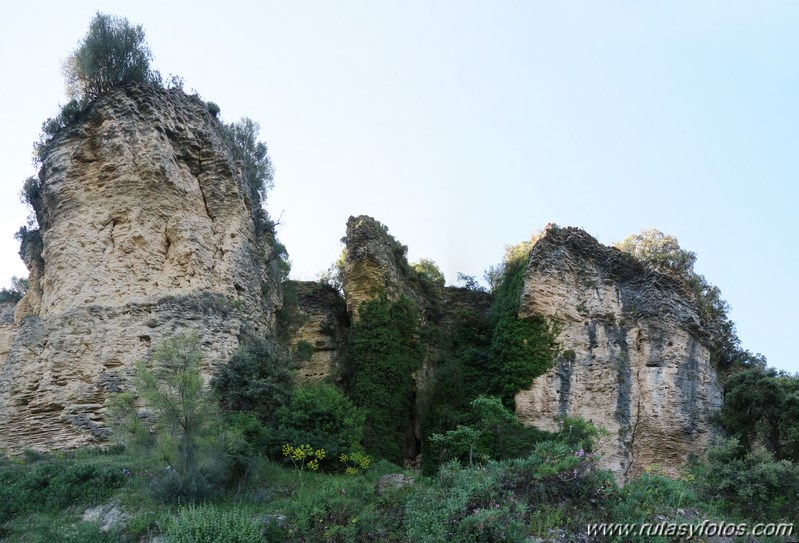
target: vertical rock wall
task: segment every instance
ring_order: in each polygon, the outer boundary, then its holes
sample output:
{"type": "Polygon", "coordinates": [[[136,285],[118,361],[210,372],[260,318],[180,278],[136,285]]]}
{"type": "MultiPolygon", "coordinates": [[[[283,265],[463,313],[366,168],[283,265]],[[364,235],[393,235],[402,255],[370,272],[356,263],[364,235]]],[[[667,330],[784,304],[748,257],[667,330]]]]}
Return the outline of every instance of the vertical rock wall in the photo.
{"type": "MultiPolygon", "coordinates": [[[[278,293],[265,268],[271,249],[257,233],[253,217],[260,213],[249,199],[249,191],[221,135],[219,122],[206,111],[202,101],[176,90],[134,87],[112,92],[96,101],[79,121],[59,132],[48,145],[40,174],[42,184],[39,209],[40,235],[30,237],[22,251],[31,273],[29,292],[17,306],[13,339],[0,369],[0,448],[64,448],[94,443],[108,435],[102,420],[107,393],[127,387],[136,362],[146,360],[161,339],[180,332],[199,336],[205,356],[206,371],[236,350],[241,325],[263,331],[271,328],[278,293]]],[[[0,328],[0,352],[5,332],[0,328]]]]}
{"type": "Polygon", "coordinates": [[[298,370],[298,377],[303,380],[318,380],[331,376],[334,372],[345,345],[348,322],[345,302],[336,290],[318,282],[292,281],[289,287],[297,290],[297,307],[300,317],[300,324],[292,334],[289,343],[291,348],[295,348],[299,342],[304,341],[310,344],[314,350],[310,360],[302,362],[298,370]]]}
{"type": "Polygon", "coordinates": [[[710,417],[721,405],[722,396],[704,339],[696,302],[691,292],[679,281],[644,266],[618,250],[600,245],[595,239],[577,228],[549,229],[532,251],[526,273],[519,315],[543,315],[561,323],[559,341],[563,351],[552,370],[537,379],[528,390],[517,393],[517,414],[524,422],[545,429],[556,430],[558,415],[581,416],[611,432],[605,443],[603,461],[622,481],[638,475],[646,467],[657,464],[674,476],[690,453],[700,453],[715,430],[710,417]]]}

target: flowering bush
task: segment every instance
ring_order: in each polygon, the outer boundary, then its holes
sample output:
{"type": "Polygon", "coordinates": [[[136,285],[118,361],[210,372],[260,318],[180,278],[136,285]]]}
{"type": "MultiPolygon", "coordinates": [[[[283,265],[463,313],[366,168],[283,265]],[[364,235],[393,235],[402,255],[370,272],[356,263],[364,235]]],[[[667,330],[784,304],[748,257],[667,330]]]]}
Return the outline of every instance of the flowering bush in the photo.
{"type": "Polygon", "coordinates": [[[366,471],[369,467],[371,463],[371,459],[369,456],[359,452],[354,452],[349,454],[343,453],[340,455],[339,460],[346,466],[345,473],[348,475],[355,475],[361,471],[366,471]]]}
{"type": "Polygon", "coordinates": [[[297,472],[301,487],[302,489],[302,473],[306,468],[310,471],[318,471],[319,467],[319,461],[325,458],[326,454],[325,450],[320,448],[315,449],[309,444],[298,445],[296,447],[289,444],[285,444],[282,449],[283,455],[291,460],[297,472]]]}

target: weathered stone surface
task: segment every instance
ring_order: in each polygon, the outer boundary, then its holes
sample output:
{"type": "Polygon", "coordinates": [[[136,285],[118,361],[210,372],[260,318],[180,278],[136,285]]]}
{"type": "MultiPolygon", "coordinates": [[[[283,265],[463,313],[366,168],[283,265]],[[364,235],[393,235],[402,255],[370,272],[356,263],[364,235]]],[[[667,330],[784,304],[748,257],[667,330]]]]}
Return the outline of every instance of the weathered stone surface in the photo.
{"type": "Polygon", "coordinates": [[[399,490],[403,488],[415,485],[415,478],[401,473],[395,473],[381,476],[376,483],[376,491],[378,495],[383,495],[390,492],[399,490]]]}
{"type": "Polygon", "coordinates": [[[531,252],[522,293],[520,316],[541,315],[561,322],[559,341],[563,351],[554,368],[516,396],[517,414],[525,423],[551,430],[556,429],[558,415],[581,416],[611,432],[603,451],[603,464],[624,481],[641,473],[645,467],[659,463],[668,474],[675,475],[690,453],[700,453],[715,430],[710,415],[721,406],[721,390],[711,364],[694,297],[688,289],[676,279],[646,267],[616,249],[603,246],[583,231],[575,228],[549,228],[531,252]]]}
{"type": "Polygon", "coordinates": [[[16,330],[14,319],[15,304],[10,302],[0,303],[0,371],[1,371],[11,347],[12,340],[16,330]]]}
{"type": "MultiPolygon", "coordinates": [[[[239,168],[222,139],[219,122],[208,114],[200,100],[177,91],[135,87],[111,92],[94,103],[80,121],[57,134],[48,146],[40,175],[42,185],[39,218],[42,240],[22,250],[31,273],[29,292],[16,307],[16,331],[0,372],[0,448],[61,448],[92,444],[106,437],[103,416],[107,392],[126,387],[135,362],[148,359],[154,346],[167,336],[182,332],[199,336],[208,366],[228,357],[237,346],[240,327],[246,322],[254,331],[271,329],[278,292],[266,271],[271,249],[257,232],[253,204],[239,168]]],[[[6,335],[0,328],[0,352],[6,335]]]]}
{"type": "Polygon", "coordinates": [[[85,522],[94,522],[98,523],[100,532],[106,533],[113,530],[118,531],[124,530],[127,522],[131,517],[131,515],[122,510],[117,504],[111,503],[109,504],[96,506],[85,510],[80,519],[85,522]]]}
{"type": "Polygon", "coordinates": [[[301,340],[307,342],[315,348],[310,360],[302,363],[298,371],[298,378],[317,380],[331,375],[338,361],[339,356],[346,341],[348,321],[345,303],[340,294],[334,289],[318,282],[309,282],[291,281],[286,290],[294,288],[297,293],[298,309],[301,316],[301,324],[288,342],[293,350],[301,340]]]}
{"type": "Polygon", "coordinates": [[[357,217],[351,216],[347,221],[345,241],[346,256],[344,261],[343,282],[347,310],[354,320],[357,320],[358,309],[361,303],[375,298],[379,293],[384,293],[391,299],[397,299],[402,293],[414,299],[415,295],[407,286],[402,270],[407,267],[405,248],[390,235],[386,227],[371,217],[362,215],[357,217]]]}

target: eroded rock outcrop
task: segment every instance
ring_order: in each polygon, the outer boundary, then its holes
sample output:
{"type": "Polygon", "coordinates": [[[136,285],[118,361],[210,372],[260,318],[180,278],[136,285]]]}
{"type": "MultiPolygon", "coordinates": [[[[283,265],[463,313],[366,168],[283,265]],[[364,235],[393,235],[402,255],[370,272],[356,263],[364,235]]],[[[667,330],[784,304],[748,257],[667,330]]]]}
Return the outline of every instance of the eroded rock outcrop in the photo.
{"type": "Polygon", "coordinates": [[[15,307],[15,303],[11,302],[2,302],[0,305],[0,371],[1,371],[10,350],[13,337],[16,331],[14,319],[15,307]]]}
{"type": "MultiPolygon", "coordinates": [[[[252,331],[271,329],[278,292],[267,270],[272,251],[261,232],[264,226],[249,189],[222,136],[219,122],[207,112],[202,102],[177,90],[136,87],[113,91],[96,101],[77,122],[60,131],[48,145],[40,174],[41,186],[36,207],[41,232],[26,238],[22,252],[31,273],[29,292],[17,306],[13,339],[0,369],[0,448],[62,448],[89,444],[105,438],[104,408],[107,392],[126,387],[136,361],[147,360],[154,345],[175,333],[191,333],[199,336],[208,366],[227,358],[238,345],[239,330],[245,322],[252,331]]],[[[0,352],[7,333],[0,327],[0,352]]]]}
{"type": "Polygon", "coordinates": [[[286,292],[295,291],[297,296],[298,325],[291,335],[289,342],[290,347],[296,351],[299,342],[305,342],[313,347],[313,352],[308,360],[301,361],[297,376],[301,379],[316,380],[325,378],[333,374],[346,341],[348,321],[345,303],[340,294],[332,287],[318,282],[300,281],[292,281],[284,287],[286,292]]]}
{"type": "Polygon", "coordinates": [[[722,395],[710,359],[695,297],[679,280],[650,269],[618,250],[603,246],[581,229],[551,227],[532,250],[527,267],[519,316],[539,315],[557,320],[561,325],[558,339],[563,350],[553,369],[516,395],[517,415],[526,423],[551,431],[557,428],[556,416],[565,414],[591,420],[611,433],[605,445],[603,462],[621,481],[636,476],[646,467],[657,464],[674,476],[690,454],[701,452],[715,429],[710,417],[721,405],[722,395]]]}

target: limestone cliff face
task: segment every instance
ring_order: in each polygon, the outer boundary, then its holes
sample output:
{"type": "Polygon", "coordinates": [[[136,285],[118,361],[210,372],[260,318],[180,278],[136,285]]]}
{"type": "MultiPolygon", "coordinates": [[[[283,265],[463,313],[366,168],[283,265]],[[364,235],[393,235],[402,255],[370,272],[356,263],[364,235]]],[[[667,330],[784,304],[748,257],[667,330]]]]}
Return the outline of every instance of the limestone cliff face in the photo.
{"type": "Polygon", "coordinates": [[[294,350],[299,342],[304,341],[313,346],[314,350],[310,360],[302,362],[298,372],[298,378],[305,380],[320,380],[333,374],[345,345],[348,322],[344,300],[336,290],[318,282],[292,281],[285,290],[295,289],[297,294],[297,309],[299,313],[299,324],[289,340],[290,347],[294,350]]]}
{"type": "Polygon", "coordinates": [[[554,368],[516,395],[517,414],[525,423],[549,430],[557,429],[556,416],[566,414],[591,420],[611,433],[605,446],[603,462],[621,481],[639,475],[645,467],[657,464],[674,476],[691,452],[701,452],[715,430],[710,415],[721,406],[722,396],[706,345],[695,299],[679,281],[644,266],[616,249],[600,245],[595,239],[577,228],[550,228],[533,249],[527,267],[519,316],[538,315],[552,318],[561,323],[559,341],[563,351],[554,368]]]}
{"type": "Polygon", "coordinates": [[[345,241],[346,258],[344,262],[343,281],[347,310],[357,320],[358,307],[361,303],[375,298],[379,293],[384,292],[393,300],[403,294],[415,298],[414,294],[407,286],[401,270],[403,266],[407,267],[405,256],[404,247],[388,234],[387,228],[370,216],[350,216],[347,222],[345,241]]]}
{"type": "Polygon", "coordinates": [[[238,345],[239,328],[245,323],[257,330],[271,329],[277,293],[266,269],[271,249],[256,232],[254,209],[245,182],[222,137],[218,121],[209,115],[200,100],[177,91],[135,87],[114,91],[96,101],[79,122],[63,130],[49,143],[40,174],[41,194],[37,212],[41,233],[29,238],[22,252],[31,273],[29,292],[17,306],[13,340],[3,357],[6,320],[0,327],[0,405],[0,449],[69,447],[90,444],[104,437],[103,413],[107,392],[126,387],[135,361],[146,360],[155,344],[174,333],[193,333],[200,337],[208,366],[229,356],[238,345]]]}
{"type": "MultiPolygon", "coordinates": [[[[389,300],[396,300],[403,296],[411,300],[416,307],[420,327],[443,338],[452,333],[458,320],[466,313],[486,314],[490,306],[490,297],[488,293],[440,285],[422,277],[409,266],[406,256],[407,248],[390,235],[386,226],[368,216],[363,215],[348,218],[345,240],[346,253],[343,272],[343,287],[347,310],[353,322],[357,322],[359,305],[382,294],[387,296],[389,300]]],[[[403,448],[406,467],[421,467],[421,424],[418,404],[416,412],[407,423],[405,442],[403,448]]],[[[415,393],[427,386],[435,371],[435,364],[447,355],[441,350],[441,345],[425,344],[421,368],[412,375],[415,393]]]]}
{"type": "Polygon", "coordinates": [[[0,303],[0,371],[1,371],[10,350],[12,341],[16,330],[14,320],[15,304],[8,302],[0,303]]]}

